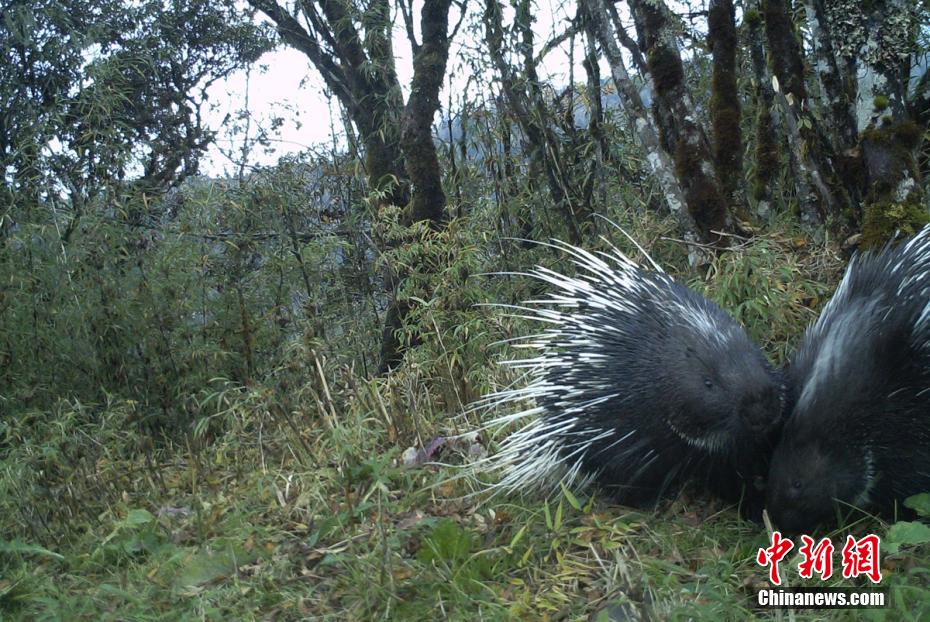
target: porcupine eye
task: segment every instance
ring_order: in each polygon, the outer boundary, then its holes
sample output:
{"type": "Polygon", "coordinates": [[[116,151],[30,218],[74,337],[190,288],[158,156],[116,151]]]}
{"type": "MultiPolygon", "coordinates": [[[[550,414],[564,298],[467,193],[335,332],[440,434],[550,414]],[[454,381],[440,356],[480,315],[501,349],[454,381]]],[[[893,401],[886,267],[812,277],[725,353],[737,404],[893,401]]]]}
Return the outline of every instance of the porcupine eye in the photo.
{"type": "Polygon", "coordinates": [[[709,379],[705,378],[704,380],[704,384],[707,389],[713,389],[714,387],[713,383],[709,379]]]}
{"type": "Polygon", "coordinates": [[[791,484],[792,488],[796,490],[800,490],[802,487],[802,483],[800,480],[796,479],[794,480],[793,480],[791,484]]]}

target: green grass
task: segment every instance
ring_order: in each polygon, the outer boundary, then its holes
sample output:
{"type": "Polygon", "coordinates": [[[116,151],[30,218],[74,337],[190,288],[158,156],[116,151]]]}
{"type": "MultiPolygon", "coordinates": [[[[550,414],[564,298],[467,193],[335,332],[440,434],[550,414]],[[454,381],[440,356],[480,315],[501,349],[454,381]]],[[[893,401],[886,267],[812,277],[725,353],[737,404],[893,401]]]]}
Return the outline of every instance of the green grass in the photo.
{"type": "MultiPolygon", "coordinates": [[[[448,283],[416,320],[436,332],[388,379],[366,379],[356,369],[322,359],[312,340],[293,344],[277,372],[249,386],[220,385],[200,401],[217,405],[186,437],[156,440],[140,425],[139,404],[115,398],[104,405],[62,400],[54,409],[24,411],[0,422],[0,618],[7,620],[439,620],[717,620],[924,619],[930,612],[928,536],[918,523],[856,524],[855,531],[877,530],[897,551],[884,556],[884,571],[893,601],[887,611],[769,612],[756,609],[753,596],[767,581],[767,571],[754,563],[756,549],[769,543],[765,527],[741,520],[735,510],[700,497],[679,497],[650,512],[617,506],[589,491],[566,491],[550,499],[479,495],[468,478],[456,478],[474,444],[493,451],[495,440],[483,435],[472,443],[447,444],[436,459],[448,465],[403,466],[404,450],[424,447],[432,438],[478,427],[476,415],[458,416],[469,400],[513,379],[490,361],[500,353],[488,344],[526,327],[471,306],[476,296],[499,296],[503,286],[486,277],[465,277],[479,293],[448,283]]],[[[706,276],[692,282],[737,315],[777,360],[828,296],[842,262],[828,249],[798,251],[788,236],[762,238],[717,260],[706,276]]],[[[682,253],[671,244],[657,246],[661,263],[682,253]]],[[[526,284],[514,281],[506,292],[523,298],[526,284]]],[[[793,585],[798,581],[793,561],[782,569],[793,585]]],[[[854,585],[835,577],[830,585],[854,585]]]]}

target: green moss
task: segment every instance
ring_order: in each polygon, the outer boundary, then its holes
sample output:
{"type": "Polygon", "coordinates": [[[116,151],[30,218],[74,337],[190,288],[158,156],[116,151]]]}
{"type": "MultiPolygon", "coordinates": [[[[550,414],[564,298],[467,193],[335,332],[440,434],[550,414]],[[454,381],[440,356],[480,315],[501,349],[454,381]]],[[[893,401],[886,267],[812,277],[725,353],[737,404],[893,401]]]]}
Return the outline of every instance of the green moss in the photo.
{"type": "Polygon", "coordinates": [[[804,73],[800,47],[789,12],[789,4],[784,0],[762,0],[762,8],[766,33],[766,41],[769,46],[769,59],[772,65],[772,69],[785,91],[792,94],[799,103],[806,99],[806,90],[803,77],[804,73]]]}
{"type": "MultiPolygon", "coordinates": [[[[863,159],[861,149],[855,148],[836,154],[834,161],[836,169],[836,179],[843,180],[844,188],[849,192],[861,197],[866,191],[868,172],[863,159]]],[[[859,230],[862,213],[851,202],[847,201],[839,214],[843,224],[855,230],[859,230]]]]}
{"type": "Polygon", "coordinates": [[[684,140],[680,140],[675,151],[675,162],[677,175],[682,181],[687,203],[695,221],[705,235],[710,236],[712,230],[721,230],[725,228],[726,215],[727,211],[726,203],[715,180],[704,173],[702,166],[704,159],[698,148],[689,144],[684,140]]]}
{"type": "Polygon", "coordinates": [[[890,114],[882,117],[883,125],[879,127],[871,127],[862,131],[862,139],[885,145],[892,145],[900,149],[913,150],[919,146],[923,136],[923,131],[918,124],[911,120],[894,123],[890,114]]]}
{"type": "Polygon", "coordinates": [[[769,187],[775,174],[779,169],[779,156],[778,143],[771,114],[766,106],[760,106],[756,120],[755,143],[755,161],[756,167],[753,182],[753,195],[756,200],[762,200],[769,195],[769,187]]]}
{"type": "MultiPolygon", "coordinates": [[[[864,130],[861,135],[861,145],[875,153],[885,152],[885,157],[900,162],[895,168],[906,169],[914,179],[919,179],[920,175],[913,152],[920,145],[923,134],[921,127],[913,121],[904,121],[894,124],[887,123],[879,127],[870,127],[864,130]]],[[[896,184],[899,179],[890,177],[877,179],[871,179],[870,182],[873,186],[870,194],[877,197],[888,188],[896,184]]]]}
{"type": "Polygon", "coordinates": [[[864,179],[867,174],[866,168],[862,158],[861,150],[857,149],[852,149],[839,154],[836,159],[837,174],[840,179],[847,180],[855,180],[864,179]]]}
{"type": "Polygon", "coordinates": [[[711,3],[708,13],[708,45],[712,46],[717,43],[729,49],[733,49],[736,44],[736,33],[733,14],[729,11],[722,1],[715,3],[711,3]]]}
{"type": "Polygon", "coordinates": [[[738,169],[739,157],[742,150],[740,128],[739,124],[740,118],[740,112],[738,108],[728,107],[722,107],[713,110],[713,119],[717,162],[720,169],[720,174],[741,174],[738,169]]]}
{"type": "Polygon", "coordinates": [[[921,130],[914,122],[906,121],[894,124],[885,124],[879,127],[870,127],[862,132],[860,145],[862,165],[868,182],[868,191],[865,197],[862,221],[863,247],[872,247],[882,244],[899,231],[905,236],[915,233],[930,220],[930,215],[923,206],[922,193],[919,183],[911,183],[920,179],[920,173],[913,153],[921,138],[921,130]]]}
{"type": "Polygon", "coordinates": [[[695,149],[689,147],[683,139],[676,145],[675,158],[675,166],[677,175],[681,179],[687,179],[701,174],[701,159],[695,149]]]}
{"type": "Polygon", "coordinates": [[[666,46],[657,46],[650,51],[647,59],[649,70],[658,93],[666,93],[678,87],[683,81],[683,70],[681,60],[675,51],[666,46]]]}
{"type": "Polygon", "coordinates": [[[740,107],[735,70],[736,46],[737,42],[732,3],[728,0],[711,3],[708,18],[708,44],[711,48],[713,61],[712,91],[710,111],[714,137],[714,163],[725,197],[735,204],[742,203],[736,196],[742,174],[742,141],[740,123],[740,107]]]}
{"type": "Polygon", "coordinates": [[[863,222],[861,248],[874,248],[882,245],[894,236],[897,232],[906,237],[916,234],[922,227],[930,222],[930,216],[919,202],[912,201],[910,196],[905,202],[876,202],[869,205],[865,208],[863,222]]]}
{"type": "Polygon", "coordinates": [[[917,149],[920,145],[923,138],[923,130],[919,124],[911,120],[897,123],[891,130],[897,142],[904,148],[911,150],[917,149]]]}
{"type": "Polygon", "coordinates": [[[889,106],[889,101],[887,97],[882,95],[876,95],[873,100],[873,105],[875,110],[880,111],[884,110],[889,106]]]}
{"type": "Polygon", "coordinates": [[[761,24],[762,20],[761,16],[758,10],[754,9],[747,9],[744,14],[744,21],[747,25],[752,26],[757,26],[761,24]]]}
{"type": "Polygon", "coordinates": [[[660,46],[656,37],[661,37],[668,25],[668,21],[664,13],[657,4],[649,2],[645,2],[640,5],[642,19],[645,21],[642,30],[645,40],[641,43],[646,47],[643,49],[649,49],[660,46]]]}
{"type": "Polygon", "coordinates": [[[869,141],[884,145],[889,144],[895,140],[895,135],[894,128],[886,126],[878,127],[870,126],[862,131],[861,138],[863,142],[869,141]]]}

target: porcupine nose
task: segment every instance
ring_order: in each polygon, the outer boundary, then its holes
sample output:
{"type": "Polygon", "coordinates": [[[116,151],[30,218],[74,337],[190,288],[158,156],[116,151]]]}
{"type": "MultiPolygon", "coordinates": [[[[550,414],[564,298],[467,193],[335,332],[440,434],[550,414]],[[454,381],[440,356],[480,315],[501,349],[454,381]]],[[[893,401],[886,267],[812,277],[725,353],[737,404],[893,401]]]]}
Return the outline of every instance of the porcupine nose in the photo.
{"type": "Polygon", "coordinates": [[[777,400],[770,396],[768,390],[759,394],[755,394],[744,396],[740,403],[738,415],[746,428],[754,434],[763,434],[767,432],[776,424],[778,416],[777,400]]]}

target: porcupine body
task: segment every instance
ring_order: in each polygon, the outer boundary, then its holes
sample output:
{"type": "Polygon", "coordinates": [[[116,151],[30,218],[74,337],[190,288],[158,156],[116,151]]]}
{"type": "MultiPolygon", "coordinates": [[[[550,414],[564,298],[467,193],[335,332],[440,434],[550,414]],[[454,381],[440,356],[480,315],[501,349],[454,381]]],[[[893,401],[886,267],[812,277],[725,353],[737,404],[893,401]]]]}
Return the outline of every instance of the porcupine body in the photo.
{"type": "Polygon", "coordinates": [[[497,487],[515,491],[556,486],[560,480],[570,485],[594,483],[625,504],[648,505],[692,481],[733,502],[747,494],[759,497],[753,478],[765,473],[782,417],[782,382],[759,349],[732,318],[713,303],[659,271],[644,270],[618,252],[594,254],[561,242],[554,243],[578,268],[573,278],[539,266],[528,274],[551,287],[548,296],[519,307],[523,316],[540,322],[544,329],[516,346],[535,349],[537,356],[507,363],[527,370],[526,385],[492,394],[484,401],[495,408],[529,400],[528,409],[493,420],[492,426],[529,421],[505,439],[498,453],[487,458],[482,468],[500,468],[504,474],[497,487]]]}
{"type": "Polygon", "coordinates": [[[787,379],[795,401],[772,459],[766,504],[777,527],[791,533],[809,531],[852,507],[885,512],[910,495],[930,490],[930,228],[925,228],[908,243],[853,257],[839,286],[817,321],[808,328],[788,368],[787,379]]]}

